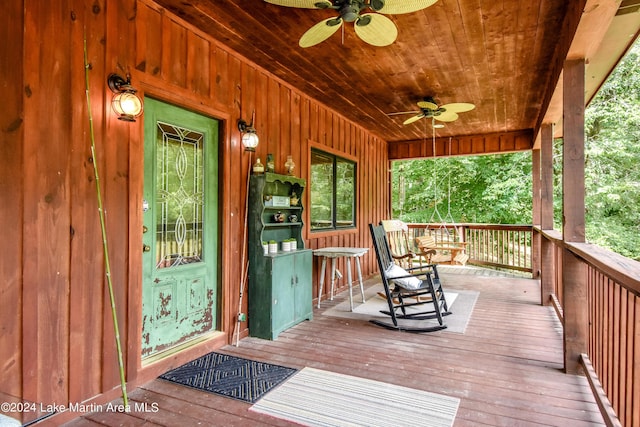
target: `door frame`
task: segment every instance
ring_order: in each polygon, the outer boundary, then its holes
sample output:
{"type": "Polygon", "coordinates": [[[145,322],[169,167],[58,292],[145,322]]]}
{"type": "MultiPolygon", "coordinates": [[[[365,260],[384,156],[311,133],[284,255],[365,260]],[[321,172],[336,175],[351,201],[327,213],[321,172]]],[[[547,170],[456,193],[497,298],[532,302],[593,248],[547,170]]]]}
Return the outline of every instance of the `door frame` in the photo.
{"type": "MultiPolygon", "coordinates": [[[[218,175],[218,288],[219,295],[217,308],[219,331],[213,333],[205,340],[156,360],[142,360],[142,252],[141,248],[143,224],[142,208],[144,183],[144,119],[140,117],[134,125],[122,123],[122,134],[130,135],[129,158],[129,214],[130,224],[128,258],[129,262],[128,287],[126,291],[128,304],[126,308],[127,328],[126,366],[127,382],[132,387],[145,383],[174,367],[178,366],[207,353],[220,348],[230,342],[232,309],[231,304],[228,249],[230,245],[229,238],[231,226],[228,221],[222,221],[224,213],[229,211],[230,201],[230,164],[227,160],[231,154],[231,114],[219,104],[212,104],[212,98],[197,97],[194,93],[181,88],[168,87],[165,82],[157,82],[163,86],[156,85],[146,74],[135,71],[132,76],[139,82],[138,94],[143,98],[147,96],[219,120],[218,175]]],[[[123,311],[119,316],[125,318],[123,311]]]]}

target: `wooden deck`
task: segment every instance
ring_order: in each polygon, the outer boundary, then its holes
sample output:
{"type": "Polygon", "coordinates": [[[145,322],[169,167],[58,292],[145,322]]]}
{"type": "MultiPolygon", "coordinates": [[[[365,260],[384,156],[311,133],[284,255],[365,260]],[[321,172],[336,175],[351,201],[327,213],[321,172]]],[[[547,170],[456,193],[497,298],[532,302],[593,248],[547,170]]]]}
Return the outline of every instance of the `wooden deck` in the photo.
{"type": "MultiPolygon", "coordinates": [[[[450,270],[442,273],[443,285],[450,290],[475,290],[480,292],[465,334],[442,331],[429,334],[400,333],[379,328],[365,321],[329,317],[321,314],[329,307],[342,301],[348,294],[343,292],[333,301],[323,302],[321,309],[315,309],[314,320],[300,324],[285,332],[275,341],[248,338],[241,341],[239,346],[226,346],[220,352],[298,368],[308,366],[377,380],[456,397],[461,401],[454,426],[532,426],[536,425],[571,426],[602,425],[602,420],[584,377],[567,375],[562,372],[562,328],[551,308],[539,306],[539,283],[530,279],[484,276],[463,271],[450,270]]],[[[286,426],[294,424],[249,412],[250,404],[189,389],[160,380],[155,380],[130,393],[130,400],[158,404],[158,412],[127,414],[101,413],[88,414],[69,423],[71,427],[104,425],[160,425],[173,426],[204,425],[227,426],[286,426]]],[[[376,283],[376,279],[369,279],[367,286],[376,283]]],[[[382,395],[380,409],[384,411],[384,399],[382,395]]]]}

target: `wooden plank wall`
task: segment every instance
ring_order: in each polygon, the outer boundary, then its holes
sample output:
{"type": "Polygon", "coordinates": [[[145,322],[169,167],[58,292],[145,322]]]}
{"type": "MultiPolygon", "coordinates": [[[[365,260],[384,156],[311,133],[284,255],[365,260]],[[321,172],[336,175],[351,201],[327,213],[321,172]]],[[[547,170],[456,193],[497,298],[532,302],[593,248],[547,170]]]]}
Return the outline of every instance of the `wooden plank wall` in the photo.
{"type": "MultiPolygon", "coordinates": [[[[105,83],[109,73],[130,74],[140,94],[162,99],[221,120],[220,157],[220,230],[222,301],[220,325],[229,342],[237,311],[241,270],[240,260],[244,218],[245,180],[251,160],[242,149],[236,123],[239,118],[250,120],[255,109],[255,124],[261,140],[256,155],[264,159],[272,152],[281,171],[287,155],[292,154],[298,176],[308,178],[310,142],[358,159],[357,231],[312,236],[306,231],[306,245],[312,248],[330,245],[371,246],[367,224],[387,217],[389,202],[387,143],[276,78],[147,0],[72,0],[64,2],[25,2],[21,0],[4,0],[0,9],[3,16],[11,16],[0,31],[8,47],[0,53],[2,75],[10,83],[3,86],[4,103],[1,123],[0,167],[3,187],[0,214],[9,238],[0,265],[0,292],[2,296],[0,358],[2,392],[44,403],[80,402],[105,393],[117,393],[118,377],[111,312],[105,284],[103,253],[97,209],[93,162],[99,167],[107,221],[108,241],[117,310],[129,380],[146,381],[139,358],[141,318],[141,206],[143,179],[143,119],[135,123],[118,122],[110,111],[110,93],[105,83]],[[83,38],[85,34],[90,67],[89,88],[97,149],[95,160],[91,154],[84,83],[83,38]]],[[[377,272],[374,254],[370,252],[362,263],[364,276],[377,272]]],[[[154,373],[171,365],[156,362],[154,373]]]]}
{"type": "Polygon", "coordinates": [[[534,142],[533,129],[519,131],[481,135],[471,135],[456,137],[435,137],[435,144],[432,136],[427,134],[423,140],[396,142],[389,142],[389,159],[393,160],[464,155],[495,154],[519,151],[532,150],[534,142]]]}

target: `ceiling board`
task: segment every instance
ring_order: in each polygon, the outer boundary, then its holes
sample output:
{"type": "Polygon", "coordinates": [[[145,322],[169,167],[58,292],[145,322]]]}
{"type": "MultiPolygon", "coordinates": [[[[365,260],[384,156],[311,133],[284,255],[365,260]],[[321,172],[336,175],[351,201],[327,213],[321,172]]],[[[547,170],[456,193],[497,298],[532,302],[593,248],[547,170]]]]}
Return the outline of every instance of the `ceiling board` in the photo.
{"type": "MultiPolygon", "coordinates": [[[[459,119],[438,130],[440,136],[480,135],[533,130],[543,121],[545,104],[557,83],[557,68],[552,64],[558,56],[558,44],[568,21],[564,15],[577,8],[564,0],[505,0],[500,2],[485,0],[439,0],[431,7],[410,14],[386,15],[398,26],[398,38],[391,46],[371,47],[356,36],[352,23],[344,23],[343,28],[320,44],[306,49],[299,47],[298,40],[310,27],[324,19],[337,15],[336,11],[291,8],[274,5],[260,0],[156,0],[156,4],[169,10],[294,87],[389,142],[421,140],[430,130],[430,120],[420,120],[408,126],[402,124],[410,115],[388,116],[389,112],[416,111],[416,102],[432,95],[440,105],[455,102],[472,102],[477,109],[461,114],[459,119]]],[[[611,22],[610,6],[585,8],[585,24],[592,31],[582,31],[580,40],[575,40],[595,52],[603,31],[593,31],[593,22],[611,22]]],[[[594,68],[596,75],[608,71],[594,68]]],[[[588,7],[599,2],[588,0],[588,7]]],[[[626,15],[637,18],[637,12],[626,15]]]]}

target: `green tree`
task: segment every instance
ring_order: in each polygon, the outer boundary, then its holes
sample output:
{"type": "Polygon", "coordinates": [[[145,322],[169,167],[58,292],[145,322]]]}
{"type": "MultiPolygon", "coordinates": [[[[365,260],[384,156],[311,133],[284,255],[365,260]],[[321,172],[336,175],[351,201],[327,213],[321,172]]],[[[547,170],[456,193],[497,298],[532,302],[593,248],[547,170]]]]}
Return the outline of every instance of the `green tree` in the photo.
{"type": "Polygon", "coordinates": [[[526,152],[503,155],[496,155],[426,159],[394,162],[392,169],[392,198],[393,216],[408,222],[468,222],[514,224],[531,222],[532,200],[531,154],[526,152]]]}
{"type": "Polygon", "coordinates": [[[633,48],[621,62],[600,90],[585,112],[585,129],[586,137],[585,156],[586,160],[585,172],[586,239],[631,258],[640,259],[640,213],[638,209],[640,202],[640,146],[640,43],[636,42],[633,48]]]}

